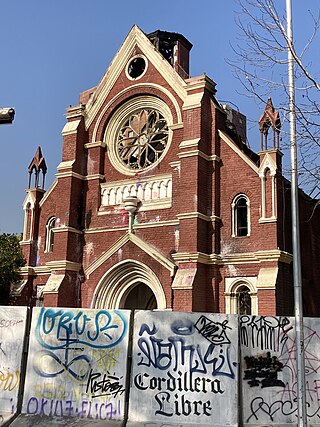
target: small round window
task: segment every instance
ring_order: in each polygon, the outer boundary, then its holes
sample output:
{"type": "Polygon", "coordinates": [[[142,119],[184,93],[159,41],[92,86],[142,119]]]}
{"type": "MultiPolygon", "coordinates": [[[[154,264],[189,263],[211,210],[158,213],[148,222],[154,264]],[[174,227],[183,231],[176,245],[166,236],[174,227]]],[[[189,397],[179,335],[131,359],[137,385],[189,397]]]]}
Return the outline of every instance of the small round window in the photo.
{"type": "Polygon", "coordinates": [[[130,61],[127,67],[127,74],[129,78],[133,79],[137,79],[141,77],[145,72],[147,68],[147,64],[145,58],[141,57],[142,56],[137,56],[130,61]]]}

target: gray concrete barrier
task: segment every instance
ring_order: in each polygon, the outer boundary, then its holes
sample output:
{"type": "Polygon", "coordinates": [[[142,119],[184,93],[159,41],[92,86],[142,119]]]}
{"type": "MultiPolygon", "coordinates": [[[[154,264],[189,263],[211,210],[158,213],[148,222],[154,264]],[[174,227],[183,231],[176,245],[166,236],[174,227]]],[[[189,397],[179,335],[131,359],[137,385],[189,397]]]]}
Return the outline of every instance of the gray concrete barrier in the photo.
{"type": "Polygon", "coordinates": [[[132,349],[132,366],[128,426],[142,425],[153,427],[157,425],[174,426],[188,425],[233,426],[238,425],[238,320],[237,316],[199,313],[192,313],[137,311],[134,317],[134,329],[132,349]]]}
{"type": "Polygon", "coordinates": [[[101,310],[50,308],[33,308],[24,394],[21,414],[13,421],[12,426],[79,426],[104,425],[119,426],[123,424],[125,415],[125,404],[130,318],[130,312],[125,310],[101,310]]]}
{"type": "MultiPolygon", "coordinates": [[[[294,319],[286,317],[256,316],[242,316],[240,320],[239,331],[241,346],[241,351],[242,405],[244,426],[260,426],[273,425],[290,426],[297,425],[297,404],[296,349],[294,319]]],[[[320,425],[320,325],[319,319],[304,318],[304,324],[305,360],[307,413],[309,426],[320,425]]]]}
{"type": "MultiPolygon", "coordinates": [[[[35,426],[97,426],[122,427],[127,423],[129,427],[192,427],[198,425],[219,427],[226,426],[297,426],[297,395],[294,318],[285,317],[257,316],[237,316],[221,314],[135,311],[132,341],[129,342],[130,328],[130,310],[103,310],[48,308],[33,308],[30,332],[27,368],[22,365],[28,313],[27,307],[0,307],[0,426],[28,427],[35,426]],[[25,374],[23,402],[19,398],[22,380],[25,374]],[[131,369],[129,362],[132,350],[131,369]],[[15,418],[21,408],[21,414],[15,418]]],[[[320,319],[304,318],[307,414],[309,427],[320,425],[320,319]]]]}
{"type": "Polygon", "coordinates": [[[27,319],[27,307],[8,307],[0,306],[0,427],[7,426],[17,413],[18,409],[18,403],[21,380],[22,372],[22,359],[23,353],[27,319]]]}

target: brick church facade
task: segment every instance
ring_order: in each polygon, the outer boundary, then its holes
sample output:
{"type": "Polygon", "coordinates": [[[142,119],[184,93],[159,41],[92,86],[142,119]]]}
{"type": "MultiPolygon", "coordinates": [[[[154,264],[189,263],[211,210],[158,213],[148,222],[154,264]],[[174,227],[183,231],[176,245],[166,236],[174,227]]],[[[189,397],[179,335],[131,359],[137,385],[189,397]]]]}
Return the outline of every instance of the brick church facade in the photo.
{"type": "MultiPolygon", "coordinates": [[[[24,227],[21,245],[26,261],[20,285],[12,290],[12,303],[26,305],[65,306],[103,308],[158,309],[274,315],[293,313],[292,259],[290,207],[290,184],[282,175],[282,155],[279,145],[280,119],[269,99],[260,120],[261,152],[255,153],[246,145],[246,119],[242,114],[217,101],[215,83],[207,75],[189,77],[189,54],[192,44],[180,34],[158,31],[147,35],[134,25],[99,84],[81,94],[79,105],[67,109],[67,122],[62,130],[63,140],[62,159],[57,169],[56,178],[48,190],[44,191],[45,161],[39,148],[29,167],[30,179],[24,205],[24,227]]],[[[315,202],[300,192],[300,209],[304,309],[306,315],[320,315],[319,216],[315,202]]]]}

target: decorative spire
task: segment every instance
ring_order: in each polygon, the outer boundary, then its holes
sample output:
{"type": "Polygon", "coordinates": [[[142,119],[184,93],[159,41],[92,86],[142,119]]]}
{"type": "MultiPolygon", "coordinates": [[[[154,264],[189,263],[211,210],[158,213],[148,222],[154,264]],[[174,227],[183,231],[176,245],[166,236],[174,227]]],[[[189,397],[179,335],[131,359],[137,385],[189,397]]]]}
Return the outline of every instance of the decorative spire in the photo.
{"type": "Polygon", "coordinates": [[[279,114],[274,108],[271,98],[268,98],[264,112],[261,116],[259,121],[259,125],[261,136],[261,150],[268,150],[268,132],[270,127],[272,127],[274,133],[273,144],[273,149],[279,149],[280,147],[279,141],[279,137],[281,125],[279,114]]]}
{"type": "Polygon", "coordinates": [[[41,149],[39,146],[28,168],[29,174],[29,179],[28,188],[30,189],[31,180],[31,176],[34,170],[35,178],[34,185],[35,189],[40,187],[39,183],[39,179],[40,171],[42,171],[42,190],[44,190],[44,187],[45,175],[47,171],[47,167],[46,164],[45,159],[42,154],[41,149]]]}

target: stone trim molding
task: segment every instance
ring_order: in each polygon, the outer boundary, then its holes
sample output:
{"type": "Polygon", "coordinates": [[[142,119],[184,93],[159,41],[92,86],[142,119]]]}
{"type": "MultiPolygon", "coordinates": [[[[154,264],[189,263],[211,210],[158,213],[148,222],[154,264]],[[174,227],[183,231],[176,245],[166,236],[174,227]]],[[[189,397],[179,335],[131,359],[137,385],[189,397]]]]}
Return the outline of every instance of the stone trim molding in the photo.
{"type": "Polygon", "coordinates": [[[260,251],[248,253],[230,254],[232,255],[220,254],[206,254],[199,252],[190,253],[186,252],[172,254],[172,258],[177,262],[199,262],[205,264],[219,265],[240,264],[258,264],[262,262],[283,262],[289,264],[292,262],[292,254],[279,250],[268,250],[264,251],[260,251]]]}
{"type": "MultiPolygon", "coordinates": [[[[136,88],[154,88],[158,90],[168,97],[174,106],[174,110],[176,114],[178,119],[177,123],[168,123],[168,128],[172,131],[183,128],[183,125],[181,111],[179,105],[177,101],[169,91],[165,88],[157,84],[151,83],[140,83],[126,88],[119,92],[108,102],[99,115],[98,119],[97,119],[93,133],[92,140],[91,144],[95,144],[99,127],[103,119],[105,114],[111,105],[112,105],[123,95],[131,91],[136,88]]],[[[146,96],[151,96],[149,95],[143,95],[146,96]]]]}
{"type": "Polygon", "coordinates": [[[104,175],[100,174],[84,175],[79,174],[73,171],[67,171],[63,172],[60,172],[56,174],[56,177],[59,178],[64,178],[73,177],[79,179],[83,181],[88,181],[98,179],[102,180],[105,178],[104,175]]]}
{"type": "Polygon", "coordinates": [[[111,206],[116,206],[123,205],[123,201],[126,197],[131,196],[137,197],[142,204],[139,208],[140,211],[165,208],[171,207],[172,201],[172,174],[163,174],[144,177],[137,177],[133,179],[102,183],[100,184],[101,192],[101,202],[100,211],[103,212],[103,210],[111,206]]]}
{"type": "Polygon", "coordinates": [[[200,252],[189,253],[187,252],[178,252],[173,254],[172,253],[172,258],[177,262],[196,262],[204,264],[210,264],[210,255],[200,252]]]}
{"type": "MultiPolygon", "coordinates": [[[[126,67],[129,60],[131,59],[134,48],[138,47],[141,51],[159,72],[178,96],[183,99],[187,96],[187,92],[184,86],[184,81],[176,72],[168,62],[164,60],[162,55],[156,50],[148,38],[138,26],[134,25],[114,58],[112,62],[86,106],[87,115],[85,119],[87,129],[96,117],[104,102],[122,71],[126,67]]],[[[96,133],[102,117],[109,106],[105,106],[98,118],[93,135],[93,141],[96,141],[96,133]]],[[[168,96],[176,103],[174,96],[169,91],[160,86],[158,88],[168,96]]],[[[140,83],[122,91],[124,92],[135,87],[141,87],[140,83]]],[[[122,95],[122,92],[109,102],[113,103],[117,97],[122,95]]],[[[145,86],[152,87],[149,83],[145,86]]]]}
{"type": "Polygon", "coordinates": [[[186,80],[184,85],[188,93],[189,92],[199,90],[203,91],[205,89],[209,90],[214,96],[216,92],[216,84],[208,75],[204,74],[200,76],[192,77],[186,80]]]}
{"type": "Polygon", "coordinates": [[[63,136],[65,136],[77,133],[77,129],[81,121],[82,120],[75,120],[73,121],[67,122],[64,126],[61,133],[62,133],[63,136]]]}
{"type": "Polygon", "coordinates": [[[65,277],[65,274],[55,274],[53,271],[52,273],[49,277],[41,292],[42,296],[45,294],[58,294],[59,290],[60,287],[65,277]]]}
{"type": "Polygon", "coordinates": [[[31,234],[33,226],[34,220],[34,211],[36,199],[32,191],[32,189],[28,189],[27,191],[26,189],[27,194],[23,203],[24,216],[23,231],[21,244],[23,242],[29,242],[33,239],[31,234]],[[30,219],[29,232],[27,237],[27,235],[28,219],[30,219]],[[28,214],[30,210],[30,214],[31,212],[30,218],[28,218],[28,214]],[[29,206],[30,204],[29,209],[28,208],[28,204],[29,206]]]}
{"type": "Polygon", "coordinates": [[[57,166],[57,170],[59,171],[65,169],[71,169],[74,163],[75,163],[75,159],[69,161],[65,161],[59,162],[61,163],[57,166]]]}
{"type": "Polygon", "coordinates": [[[55,233],[70,232],[78,234],[83,234],[83,231],[77,229],[73,227],[67,226],[59,226],[61,227],[57,227],[53,228],[53,232],[55,233]]]}
{"type": "Polygon", "coordinates": [[[204,95],[204,92],[203,91],[196,93],[192,94],[188,94],[188,95],[186,98],[182,108],[183,110],[184,111],[201,107],[202,99],[204,95]]]}
{"type": "Polygon", "coordinates": [[[200,141],[200,138],[196,138],[196,139],[189,140],[185,140],[180,143],[179,146],[180,150],[182,148],[188,148],[195,147],[197,148],[200,141]]]}
{"type": "Polygon", "coordinates": [[[221,264],[238,264],[259,263],[263,262],[272,261],[283,262],[289,264],[292,262],[292,254],[276,249],[272,250],[259,251],[248,253],[243,253],[228,255],[221,255],[221,264]]]}
{"type": "Polygon", "coordinates": [[[244,276],[242,277],[237,277],[225,278],[225,310],[226,314],[237,314],[237,292],[240,287],[244,285],[250,290],[249,294],[251,299],[251,315],[255,315],[258,314],[258,305],[257,282],[257,277],[248,277],[244,276]]]}
{"type": "Polygon", "coordinates": [[[57,260],[53,261],[50,261],[46,263],[47,269],[48,267],[51,272],[57,270],[66,270],[78,272],[80,270],[81,266],[81,264],[79,263],[66,260],[57,260]]]}
{"type": "Polygon", "coordinates": [[[193,285],[197,271],[197,268],[179,268],[174,278],[174,280],[172,284],[172,289],[185,290],[191,290],[193,289],[193,285]]]}
{"type": "Polygon", "coordinates": [[[114,243],[108,250],[103,253],[85,269],[85,274],[87,278],[98,268],[116,252],[123,246],[130,241],[170,271],[171,276],[173,276],[176,267],[174,263],[164,256],[158,252],[155,248],[148,244],[138,237],[132,233],[126,232],[123,236],[114,243]]]}
{"type": "Polygon", "coordinates": [[[182,122],[180,123],[176,123],[168,126],[170,130],[171,128],[172,132],[174,130],[182,129],[184,128],[184,124],[182,122]]]}
{"type": "Polygon", "coordinates": [[[106,143],[105,141],[95,141],[93,142],[86,143],[85,142],[84,147],[87,149],[99,147],[101,148],[105,148],[107,144],[106,143]]]}
{"type": "Polygon", "coordinates": [[[270,222],[265,220],[270,218],[273,223],[277,218],[277,210],[276,187],[276,180],[277,166],[275,160],[271,157],[269,153],[266,153],[261,163],[259,170],[259,175],[261,182],[261,194],[262,202],[261,217],[259,221],[261,223],[266,222],[270,222]],[[268,169],[270,171],[271,183],[271,202],[272,212],[270,217],[266,216],[267,197],[266,186],[266,178],[267,180],[266,174],[268,169]]]}
{"type": "MultiPolygon", "coordinates": [[[[126,165],[124,165],[118,155],[118,145],[117,143],[118,139],[119,125],[130,115],[141,109],[151,109],[160,112],[165,120],[167,125],[173,124],[173,117],[170,109],[166,102],[154,96],[146,95],[141,95],[129,100],[120,106],[112,115],[108,123],[102,139],[107,142],[108,147],[107,154],[113,166],[120,172],[125,175],[133,177],[137,175],[137,170],[133,169],[126,165]]],[[[159,158],[158,158],[150,165],[138,171],[140,173],[144,173],[145,171],[154,169],[166,156],[171,146],[173,131],[169,129],[168,131],[167,140],[165,147],[159,158]]]]}
{"type": "Polygon", "coordinates": [[[80,180],[85,180],[85,176],[82,175],[73,171],[68,171],[64,172],[58,172],[56,175],[57,179],[61,178],[72,177],[76,178],[80,180]]]}
{"type": "Polygon", "coordinates": [[[218,133],[220,137],[236,154],[253,170],[257,175],[259,174],[259,170],[255,163],[250,160],[235,144],[229,136],[220,130],[218,130],[218,133]]]}
{"type": "Polygon", "coordinates": [[[188,151],[180,152],[177,154],[179,158],[183,158],[190,157],[198,156],[208,161],[215,161],[219,162],[220,161],[220,157],[216,155],[207,155],[200,150],[192,150],[188,151]]]}
{"type": "MultiPolygon", "coordinates": [[[[163,221],[157,221],[142,223],[133,224],[133,229],[155,228],[169,226],[174,226],[179,225],[179,221],[177,220],[165,220],[163,221]]],[[[125,231],[129,228],[126,226],[127,227],[109,228],[92,228],[84,230],[84,234],[93,234],[97,233],[125,231]]],[[[107,212],[99,212],[98,215],[105,215],[110,214],[107,212]]]]}
{"type": "Polygon", "coordinates": [[[55,179],[49,188],[45,193],[39,204],[40,207],[42,207],[42,206],[47,199],[50,195],[56,186],[58,182],[57,178],[55,178],[55,179]]]}
{"type": "Polygon", "coordinates": [[[220,221],[221,218],[215,215],[210,215],[210,216],[202,214],[203,213],[197,212],[188,212],[190,213],[186,213],[178,214],[176,215],[179,220],[186,219],[191,219],[198,218],[204,220],[208,222],[213,222],[220,221]]]}
{"type": "Polygon", "coordinates": [[[109,269],[103,276],[98,283],[95,289],[91,304],[91,308],[99,308],[118,309],[123,308],[124,303],[127,296],[131,289],[138,283],[143,283],[151,289],[155,296],[157,302],[157,306],[159,310],[165,309],[167,305],[165,295],[161,284],[155,273],[146,265],[136,260],[129,259],[120,262],[109,269]]]}

